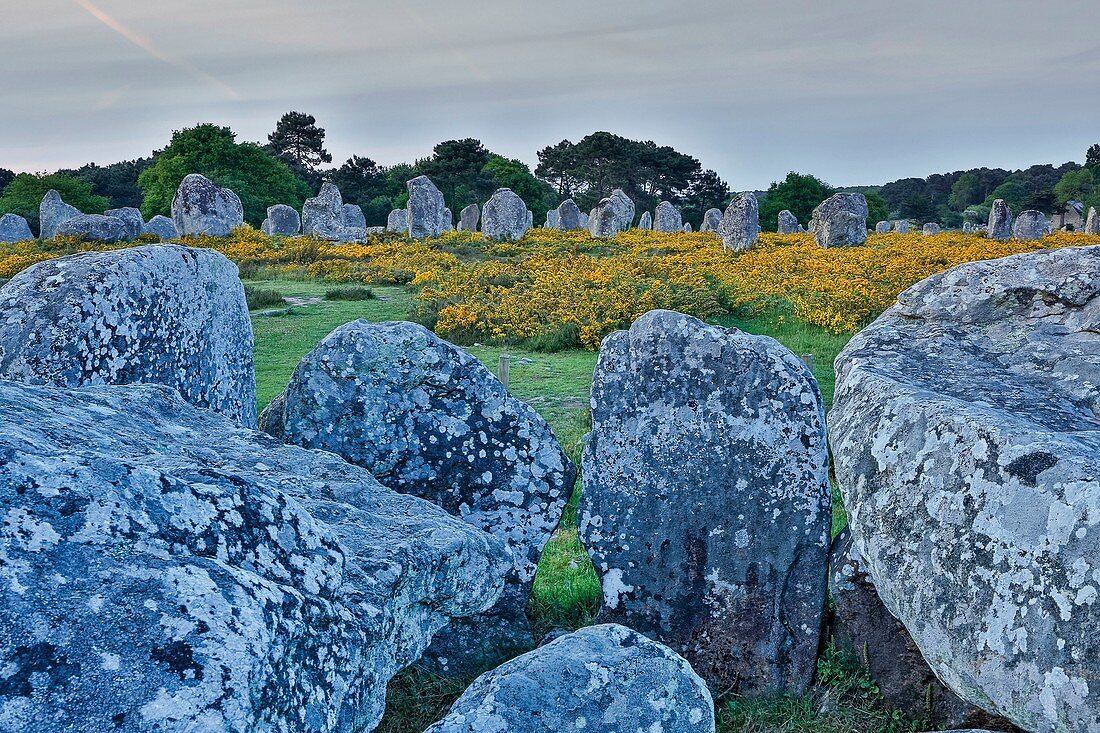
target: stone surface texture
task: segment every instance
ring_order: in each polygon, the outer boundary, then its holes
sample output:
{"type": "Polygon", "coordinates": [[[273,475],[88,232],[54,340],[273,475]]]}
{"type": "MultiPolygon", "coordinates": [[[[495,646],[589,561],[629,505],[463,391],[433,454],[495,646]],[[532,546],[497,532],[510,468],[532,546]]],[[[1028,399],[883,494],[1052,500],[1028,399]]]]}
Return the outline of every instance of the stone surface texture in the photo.
{"type": "Polygon", "coordinates": [[[205,235],[223,237],[244,224],[243,206],[238,196],[230,189],[220,187],[200,174],[190,174],[183,179],[173,199],[171,206],[172,219],[180,236],[205,235]]]}
{"type": "Polygon", "coordinates": [[[858,193],[836,193],[814,209],[808,230],[813,233],[818,246],[824,248],[858,246],[866,242],[868,232],[867,227],[868,207],[865,195],[858,193]]]}
{"type": "Polygon", "coordinates": [[[723,247],[735,251],[740,251],[753,247],[757,243],[760,231],[759,216],[759,204],[753,192],[746,192],[738,195],[733,199],[725,211],[719,225],[718,232],[723,241],[723,247]]]}
{"type": "Polygon", "coordinates": [[[66,220],[82,214],[79,210],[63,201],[59,193],[51,188],[44,196],[39,208],[40,230],[40,238],[44,240],[56,238],[58,227],[66,220]]]}
{"type": "Polygon", "coordinates": [[[443,195],[430,179],[422,175],[407,182],[406,185],[409,196],[407,207],[406,222],[410,237],[416,239],[437,237],[450,225],[451,215],[445,204],[443,195]]]}
{"type": "Polygon", "coordinates": [[[494,241],[515,241],[521,239],[528,229],[527,208],[522,198],[508,188],[502,188],[497,190],[485,205],[482,214],[482,232],[485,238],[494,241]]]}

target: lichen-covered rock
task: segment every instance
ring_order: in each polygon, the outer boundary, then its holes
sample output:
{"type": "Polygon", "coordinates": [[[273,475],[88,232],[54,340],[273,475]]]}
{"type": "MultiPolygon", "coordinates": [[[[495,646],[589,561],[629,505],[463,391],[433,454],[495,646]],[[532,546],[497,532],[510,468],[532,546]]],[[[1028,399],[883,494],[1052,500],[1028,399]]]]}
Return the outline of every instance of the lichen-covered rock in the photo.
{"type": "Polygon", "coordinates": [[[639,219],[638,228],[644,230],[649,230],[653,229],[653,216],[647,211],[642,213],[639,219]]]}
{"type": "Polygon", "coordinates": [[[909,288],[880,318],[853,339],[837,359],[837,392],[829,423],[836,476],[848,511],[855,543],[884,605],[904,624],[937,676],[964,700],[1009,719],[1026,731],[1100,731],[1100,564],[1100,417],[1100,246],[1036,252],[958,266],[909,288]]]}
{"type": "Polygon", "coordinates": [[[494,241],[515,241],[521,239],[528,230],[527,208],[522,198],[507,188],[501,188],[496,191],[485,205],[482,214],[481,230],[485,238],[494,241]]]}
{"type": "Polygon", "coordinates": [[[1090,207],[1088,211],[1084,229],[1084,233],[1094,235],[1100,234],[1100,215],[1095,207],[1090,207]]]}
{"type": "Polygon", "coordinates": [[[588,228],[593,237],[600,238],[609,238],[620,232],[627,231],[633,223],[636,211],[634,202],[620,189],[614,189],[610,196],[601,200],[589,215],[588,228]]]}
{"type": "Polygon", "coordinates": [[[178,238],[179,234],[173,221],[168,217],[161,215],[155,215],[147,222],[142,226],[142,234],[156,236],[162,241],[169,241],[178,238]]]}
{"type": "Polygon", "coordinates": [[[267,217],[261,227],[262,231],[269,236],[294,236],[299,234],[301,230],[301,218],[298,212],[293,207],[283,204],[277,204],[267,208],[267,217]]]}
{"type": "Polygon", "coordinates": [[[171,206],[172,219],[181,236],[205,235],[214,236],[226,236],[244,223],[243,206],[240,199],[232,190],[220,187],[200,174],[190,174],[183,179],[173,199],[171,206]]]}
{"type": "Polygon", "coordinates": [[[663,201],[657,205],[654,213],[652,227],[654,231],[671,233],[682,231],[684,223],[679,210],[668,201],[663,201]]]}
{"type": "Polygon", "coordinates": [[[341,193],[337,187],[330,182],[325,182],[316,197],[304,200],[302,214],[302,233],[307,236],[311,236],[330,241],[344,241],[347,225],[345,218],[345,211],[341,193]]]}
{"type": "Polygon", "coordinates": [[[893,220],[893,228],[894,232],[902,234],[908,234],[910,230],[910,224],[908,220],[893,220]]]}
{"type": "Polygon", "coordinates": [[[477,204],[473,203],[468,205],[461,210],[459,217],[458,231],[477,232],[480,218],[480,210],[477,204]]]}
{"type": "Polygon", "coordinates": [[[19,273],[0,290],[0,377],[29,383],[71,387],[93,384],[159,383],[177,389],[191,404],[221,412],[248,426],[256,426],[255,386],[252,330],[237,267],[215,250],[168,245],[153,245],[106,252],[84,253],[38,263],[19,273]]]}
{"type": "Polygon", "coordinates": [[[82,212],[74,207],[65,203],[57,191],[52,189],[44,195],[39,208],[40,232],[40,239],[47,240],[55,238],[59,227],[64,221],[82,214],[82,212]]]}
{"type": "Polygon", "coordinates": [[[415,239],[438,237],[451,223],[451,213],[446,207],[443,195],[430,179],[422,175],[406,182],[409,195],[407,207],[407,221],[409,236],[415,239]]]}
{"type": "Polygon", "coordinates": [[[96,214],[83,214],[65,220],[58,228],[56,234],[60,236],[75,237],[89,241],[111,243],[130,240],[131,228],[126,221],[120,218],[96,214]]]}
{"type": "Polygon", "coordinates": [[[0,381],[0,505],[5,513],[0,538],[0,730],[27,733],[67,731],[349,733],[372,729],[380,720],[388,678],[415,660],[449,616],[474,613],[492,602],[501,587],[500,543],[419,500],[386,490],[366,472],[327,453],[286,446],[209,411],[196,409],[164,386],[95,386],[72,390],[0,381]]]}
{"type": "Polygon", "coordinates": [[[525,611],[541,548],[555,529],[575,481],[575,469],[556,442],[547,424],[530,406],[510,396],[505,388],[478,360],[414,323],[371,324],[359,320],[336,329],[299,363],[284,395],[260,419],[263,429],[300,446],[327,450],[369,470],[388,488],[422,497],[507,542],[514,564],[501,599],[488,613],[457,624],[443,633],[429,651],[429,660],[439,671],[454,673],[476,672],[533,643],[525,611]]]}
{"type": "Polygon", "coordinates": [[[1049,225],[1044,213],[1034,210],[1023,211],[1016,219],[1012,228],[1012,235],[1013,239],[1028,241],[1041,239],[1049,233],[1049,225]]]}
{"type": "Polygon", "coordinates": [[[725,211],[718,227],[718,234],[722,238],[724,248],[735,251],[740,251],[753,247],[757,243],[760,231],[759,216],[759,204],[753,192],[746,192],[738,195],[733,199],[725,211]]]}
{"type": "Polygon", "coordinates": [[[136,239],[142,235],[145,222],[139,209],[132,207],[123,207],[121,208],[108,210],[104,212],[104,216],[114,217],[118,218],[125,222],[127,229],[127,235],[126,239],[131,240],[136,239]]]}
{"type": "Polygon", "coordinates": [[[987,226],[987,238],[999,241],[1007,241],[1012,237],[1013,225],[1013,219],[1011,211],[1006,202],[1002,199],[996,199],[992,205],[987,226]]]}
{"type": "Polygon", "coordinates": [[[560,229],[560,215],[558,209],[551,209],[546,212],[546,217],[543,228],[548,229],[553,229],[555,230],[560,229]]]}
{"type": "Polygon", "coordinates": [[[830,511],[824,419],[818,386],[803,362],[773,339],[707,325],[692,317],[668,311],[653,311],[636,320],[629,330],[611,334],[602,344],[592,387],[592,428],[583,459],[579,532],[602,580],[604,603],[600,619],[623,623],[673,647],[718,691],[804,691],[814,673],[825,594],[830,511]]]}
{"type": "Polygon", "coordinates": [[[343,206],[343,213],[344,225],[349,228],[360,230],[366,230],[366,217],[360,205],[345,203],[343,206]]]}
{"type": "Polygon", "coordinates": [[[837,193],[816,207],[813,211],[809,229],[814,235],[817,245],[824,248],[858,246],[866,242],[868,232],[867,228],[868,206],[865,195],[858,193],[837,193]]]}
{"type": "Polygon", "coordinates": [[[393,209],[387,217],[386,231],[393,232],[408,233],[408,213],[407,209],[393,209]]]}
{"type": "Polygon", "coordinates": [[[777,228],[777,232],[781,234],[794,234],[801,233],[803,230],[797,218],[793,213],[788,210],[784,210],[778,213],[777,228]]]}
{"type": "Polygon", "coordinates": [[[0,242],[6,242],[10,243],[30,240],[34,239],[33,234],[26,219],[21,216],[9,213],[0,217],[0,242]]]}
{"type": "Polygon", "coordinates": [[[692,225],[689,223],[684,223],[681,229],[682,232],[688,233],[692,232],[692,225]]]}
{"type": "Polygon", "coordinates": [[[564,231],[569,231],[587,228],[588,222],[585,214],[581,212],[574,201],[570,198],[562,202],[557,209],[558,219],[558,228],[564,231]]]}
{"type": "Polygon", "coordinates": [[[941,233],[941,228],[939,224],[934,222],[928,222],[923,225],[922,231],[922,235],[927,236],[934,236],[941,233]]]}
{"type": "Polygon", "coordinates": [[[534,213],[530,210],[526,210],[526,229],[529,230],[534,228],[534,213]]]}
{"type": "Polygon", "coordinates": [[[881,221],[876,224],[876,233],[880,234],[892,232],[893,228],[893,223],[889,221],[881,221]]]}
{"type": "Polygon", "coordinates": [[[723,213],[720,209],[712,208],[707,210],[704,214],[703,220],[700,226],[700,231],[717,231],[721,221],[723,213]]]}
{"type": "Polygon", "coordinates": [[[609,624],[588,627],[562,636],[477,678],[455,703],[446,717],[428,729],[427,733],[555,733],[583,730],[587,733],[714,733],[715,727],[713,700],[706,686],[688,663],[668,648],[622,626],[609,624]]]}

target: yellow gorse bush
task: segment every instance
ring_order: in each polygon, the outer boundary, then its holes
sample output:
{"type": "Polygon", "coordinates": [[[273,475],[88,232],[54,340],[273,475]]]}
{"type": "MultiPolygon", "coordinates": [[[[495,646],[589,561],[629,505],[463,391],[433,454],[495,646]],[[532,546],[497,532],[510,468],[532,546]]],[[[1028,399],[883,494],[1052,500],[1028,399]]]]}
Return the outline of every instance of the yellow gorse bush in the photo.
{"type": "MultiPolygon", "coordinates": [[[[872,234],[864,247],[819,249],[810,235],[763,234],[757,247],[741,253],[726,251],[713,233],[660,233],[634,229],[609,240],[595,240],[586,231],[562,232],[535,228],[521,242],[488,243],[475,234],[452,232],[433,240],[412,243],[391,235],[372,237],[367,244],[333,244],[306,237],[270,238],[246,226],[227,238],[196,237],[186,243],[218,250],[240,265],[245,276],[280,277],[374,284],[407,284],[419,290],[416,316],[432,324],[440,335],[460,342],[521,340],[556,335],[594,350],[607,333],[625,326],[649,309],[669,308],[707,319],[722,314],[773,310],[838,334],[854,332],[892,304],[899,293],[920,280],[961,263],[1054,247],[1100,244],[1100,237],[1059,232],[1038,242],[994,242],[978,235],[953,232],[927,237],[920,234],[872,234]]],[[[7,278],[36,262],[85,250],[119,247],[66,240],[0,245],[0,277],[7,278]]]]}

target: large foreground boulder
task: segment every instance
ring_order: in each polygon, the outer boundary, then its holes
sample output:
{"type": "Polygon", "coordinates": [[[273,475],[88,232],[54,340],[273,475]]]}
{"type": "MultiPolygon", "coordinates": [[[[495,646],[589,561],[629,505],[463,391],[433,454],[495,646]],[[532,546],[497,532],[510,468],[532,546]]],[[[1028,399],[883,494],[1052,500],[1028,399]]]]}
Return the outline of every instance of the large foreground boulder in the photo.
{"type": "Polygon", "coordinates": [[[481,230],[485,238],[494,241],[515,241],[521,239],[529,228],[526,205],[520,197],[508,188],[501,188],[496,191],[485,205],[482,214],[481,230]]]}
{"type": "Polygon", "coordinates": [[[761,230],[759,222],[759,204],[753,192],[746,192],[738,195],[733,199],[725,211],[718,227],[718,234],[722,238],[724,248],[735,251],[740,251],[753,247],[757,242],[761,230]]]}
{"type": "Polygon", "coordinates": [[[547,424],[530,406],[510,396],[505,388],[478,360],[414,323],[370,324],[359,320],[336,329],[299,363],[287,389],[262,416],[262,428],[294,444],[327,450],[369,470],[389,488],[430,500],[452,514],[505,541],[512,554],[513,567],[500,601],[486,614],[457,624],[443,633],[430,650],[429,660],[438,671],[450,673],[480,672],[533,643],[525,611],[541,549],[556,527],[575,480],[575,469],[556,442],[547,424]]]}
{"type": "Polygon", "coordinates": [[[962,265],[919,283],[900,295],[896,304],[850,342],[837,360],[837,392],[829,423],[836,476],[849,514],[855,545],[884,604],[904,625],[938,677],[964,700],[1009,719],[1026,731],[1100,731],[1100,530],[1100,411],[1100,246],[1044,251],[962,265]]]}
{"type": "Polygon", "coordinates": [[[813,211],[809,229],[814,235],[817,245],[824,248],[858,246],[866,242],[868,234],[867,224],[868,208],[866,197],[860,193],[837,193],[816,207],[813,211]]]}
{"type": "Polygon", "coordinates": [[[987,226],[987,238],[999,241],[1007,241],[1012,237],[1013,221],[1011,211],[1004,199],[996,199],[992,205],[987,226]]]}
{"type": "Polygon", "coordinates": [[[56,238],[60,224],[69,219],[81,215],[81,211],[63,201],[59,193],[51,188],[44,196],[39,206],[40,238],[44,240],[56,238]]]}
{"type": "Polygon", "coordinates": [[[75,237],[83,240],[107,243],[115,243],[132,239],[132,229],[124,219],[97,214],[82,214],[77,216],[67,219],[58,226],[56,234],[60,236],[75,237]]]}
{"type": "Polygon", "coordinates": [[[452,224],[452,214],[446,207],[443,195],[427,176],[421,175],[407,182],[406,186],[409,194],[406,219],[409,236],[415,239],[438,237],[452,224]]]}
{"type": "Polygon", "coordinates": [[[0,242],[4,242],[11,243],[30,240],[34,239],[33,234],[27,221],[24,217],[14,214],[7,213],[0,217],[0,242]]]}
{"type": "Polygon", "coordinates": [[[100,386],[71,390],[0,381],[0,501],[5,513],[0,542],[0,729],[20,732],[95,731],[187,733],[202,731],[299,731],[307,733],[353,733],[372,729],[380,720],[388,678],[418,657],[432,636],[451,616],[474,613],[493,601],[501,586],[500,543],[420,500],[386,490],[366,472],[330,454],[285,446],[208,411],[191,407],[165,386],[100,386]]]}
{"type": "Polygon", "coordinates": [[[158,383],[177,389],[190,403],[223,413],[247,426],[256,426],[255,386],[252,330],[237,267],[217,251],[171,245],[153,245],[115,251],[79,254],[39,263],[19,273],[0,290],[0,377],[29,383],[71,387],[93,384],[158,383]]]}
{"type": "Polygon", "coordinates": [[[589,627],[564,635],[477,678],[457,701],[443,720],[428,729],[427,733],[562,733],[569,730],[590,733],[712,733],[715,729],[713,702],[707,687],[687,662],[668,648],[622,626],[609,624],[589,627]]]}
{"type": "Polygon", "coordinates": [[[178,232],[182,236],[205,235],[219,237],[227,236],[244,223],[243,206],[239,197],[230,189],[220,187],[201,174],[190,174],[183,179],[171,203],[171,213],[178,232]]]}
{"type": "Polygon", "coordinates": [[[583,458],[579,532],[602,580],[604,603],[600,619],[622,623],[665,643],[685,656],[715,690],[748,692],[804,691],[814,675],[826,588],[830,511],[824,417],[817,383],[803,362],[773,339],[707,325],[694,318],[669,311],[653,311],[636,320],[629,330],[608,335],[601,348],[592,386],[592,429],[583,458]]]}
{"type": "Polygon", "coordinates": [[[654,231],[667,233],[680,232],[683,228],[683,223],[680,211],[674,205],[667,201],[662,201],[655,209],[652,221],[652,227],[654,231]]]}

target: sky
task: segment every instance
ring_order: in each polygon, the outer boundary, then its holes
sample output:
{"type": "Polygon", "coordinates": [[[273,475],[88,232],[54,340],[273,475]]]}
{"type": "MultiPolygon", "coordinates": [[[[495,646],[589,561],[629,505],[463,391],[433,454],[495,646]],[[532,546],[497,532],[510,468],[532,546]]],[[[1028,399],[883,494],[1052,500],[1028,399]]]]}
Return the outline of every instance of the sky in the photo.
{"type": "Polygon", "coordinates": [[[280,115],[291,109],[315,114],[337,164],[355,153],[387,165],[427,156],[438,141],[476,136],[492,151],[536,165],[539,148],[601,130],[671,146],[719,172],[734,190],[762,189],[791,170],[815,174],[836,186],[868,184],[980,166],[1012,168],[1077,160],[1100,135],[1100,4],[1097,0],[635,0],[479,0],[470,3],[451,0],[0,0],[0,92],[0,167],[32,172],[141,157],[167,144],[171,131],[207,121],[230,126],[242,140],[264,141],[280,115]]]}

